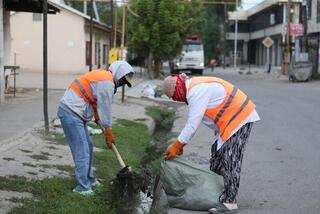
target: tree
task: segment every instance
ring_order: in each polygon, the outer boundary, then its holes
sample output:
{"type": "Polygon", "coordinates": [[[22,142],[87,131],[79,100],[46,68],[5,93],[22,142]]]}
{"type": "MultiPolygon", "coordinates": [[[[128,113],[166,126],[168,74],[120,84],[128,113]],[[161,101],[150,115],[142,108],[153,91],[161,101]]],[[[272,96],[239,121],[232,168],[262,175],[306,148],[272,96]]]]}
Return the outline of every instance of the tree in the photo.
{"type": "Polygon", "coordinates": [[[203,37],[205,57],[206,62],[209,62],[213,58],[226,55],[230,48],[230,46],[226,40],[226,34],[228,26],[227,18],[227,14],[228,10],[234,10],[234,6],[222,5],[206,5],[204,16],[204,23],[202,31],[203,37]]]}
{"type": "MultiPolygon", "coordinates": [[[[96,2],[98,12],[101,23],[102,22],[106,24],[111,25],[111,21],[110,23],[111,18],[110,7],[110,3],[108,2],[96,2]]],[[[75,9],[81,12],[84,12],[84,2],[79,2],[71,0],[65,0],[65,3],[75,9]]],[[[90,15],[91,13],[91,6],[90,1],[87,1],[87,15],[90,15]]],[[[98,18],[96,17],[94,16],[94,18],[98,18]]]]}
{"type": "Polygon", "coordinates": [[[199,30],[201,26],[202,18],[202,6],[199,0],[184,1],[178,0],[133,0],[130,7],[138,16],[130,14],[129,17],[129,48],[134,52],[147,58],[148,58],[148,70],[151,77],[156,78],[159,76],[160,68],[162,61],[173,59],[181,50],[183,42],[187,35],[199,30]]]}
{"type": "Polygon", "coordinates": [[[205,61],[208,62],[219,54],[217,50],[217,47],[220,43],[220,33],[221,29],[220,27],[220,23],[215,10],[213,9],[214,5],[211,5],[206,7],[205,11],[204,18],[205,19],[202,32],[203,32],[204,53],[205,57],[205,61]]]}

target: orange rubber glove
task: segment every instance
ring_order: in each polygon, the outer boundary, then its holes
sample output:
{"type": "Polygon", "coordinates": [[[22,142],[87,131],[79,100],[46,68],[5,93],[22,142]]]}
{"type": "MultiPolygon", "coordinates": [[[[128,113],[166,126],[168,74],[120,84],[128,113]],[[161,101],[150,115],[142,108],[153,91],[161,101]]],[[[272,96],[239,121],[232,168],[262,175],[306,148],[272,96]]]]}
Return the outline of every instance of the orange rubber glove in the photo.
{"type": "Polygon", "coordinates": [[[178,140],[175,140],[174,142],[169,145],[165,153],[164,152],[164,156],[165,160],[169,160],[173,159],[178,155],[184,154],[183,153],[183,147],[186,145],[182,143],[178,140]]]}
{"type": "Polygon", "coordinates": [[[115,144],[115,137],[113,133],[111,128],[105,128],[104,130],[105,142],[108,148],[110,149],[112,148],[112,144],[115,144]]]}

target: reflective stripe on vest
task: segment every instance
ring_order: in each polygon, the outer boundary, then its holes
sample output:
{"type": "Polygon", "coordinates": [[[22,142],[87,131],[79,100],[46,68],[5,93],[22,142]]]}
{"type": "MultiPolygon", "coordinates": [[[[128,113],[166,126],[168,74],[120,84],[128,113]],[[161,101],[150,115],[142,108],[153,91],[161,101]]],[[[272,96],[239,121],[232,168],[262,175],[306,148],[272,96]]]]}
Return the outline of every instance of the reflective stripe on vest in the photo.
{"type": "Polygon", "coordinates": [[[226,96],[222,103],[216,107],[206,109],[205,116],[213,120],[217,127],[218,127],[220,136],[225,143],[228,140],[235,129],[251,114],[255,107],[255,104],[239,89],[234,86],[230,83],[226,81],[219,78],[213,77],[193,77],[190,81],[187,87],[188,92],[195,86],[202,83],[212,83],[214,82],[219,83],[223,86],[226,91],[226,96]]]}
{"type": "Polygon", "coordinates": [[[94,70],[92,71],[87,73],[79,77],[72,82],[69,88],[79,96],[95,108],[97,104],[96,98],[93,95],[90,85],[93,82],[109,80],[107,81],[113,81],[113,77],[110,71],[102,70],[94,70]]]}

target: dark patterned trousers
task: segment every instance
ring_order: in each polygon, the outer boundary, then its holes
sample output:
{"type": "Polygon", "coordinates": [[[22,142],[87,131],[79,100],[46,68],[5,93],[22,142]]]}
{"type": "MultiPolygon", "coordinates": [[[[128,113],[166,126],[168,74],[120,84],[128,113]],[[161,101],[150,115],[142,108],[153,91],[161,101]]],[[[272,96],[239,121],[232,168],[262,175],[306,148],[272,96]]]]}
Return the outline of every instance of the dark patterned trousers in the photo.
{"type": "Polygon", "coordinates": [[[213,144],[211,149],[210,170],[222,176],[224,180],[224,190],[221,194],[219,198],[219,202],[224,203],[236,203],[236,199],[240,182],[240,176],[242,161],[246,143],[247,143],[252,127],[253,123],[248,123],[243,126],[225,142],[219,150],[217,150],[217,141],[213,144]]]}

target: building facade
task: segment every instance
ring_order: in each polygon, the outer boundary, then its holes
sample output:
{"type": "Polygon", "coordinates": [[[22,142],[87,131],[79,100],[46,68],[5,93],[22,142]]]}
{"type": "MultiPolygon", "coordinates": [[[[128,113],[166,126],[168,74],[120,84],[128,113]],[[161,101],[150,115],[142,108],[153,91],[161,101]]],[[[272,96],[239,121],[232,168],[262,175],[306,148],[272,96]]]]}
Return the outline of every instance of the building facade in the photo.
{"type": "MultiPolygon", "coordinates": [[[[90,62],[90,36],[89,31],[90,17],[58,1],[50,1],[50,3],[60,9],[60,13],[53,15],[48,15],[48,69],[49,73],[83,73],[88,71],[90,62]]],[[[11,50],[10,63],[20,66],[20,72],[42,72],[42,53],[43,49],[42,38],[42,28],[43,30],[42,14],[33,13],[13,12],[10,17],[11,33],[11,50]]],[[[93,32],[92,59],[93,68],[101,68],[107,65],[107,56],[110,46],[109,42],[111,29],[106,25],[94,19],[93,32]]]]}
{"type": "MultiPolygon", "coordinates": [[[[235,27],[234,20],[238,19],[238,34],[237,38],[239,47],[238,56],[243,64],[265,65],[267,63],[268,59],[272,66],[281,66],[283,59],[285,39],[287,31],[286,25],[288,11],[286,6],[288,2],[287,0],[266,0],[246,11],[238,11],[229,13],[229,21],[230,25],[229,31],[227,34],[227,39],[231,41],[235,39],[235,35],[234,31],[235,27]],[[269,56],[267,56],[268,51],[262,42],[266,37],[270,37],[273,41],[273,45],[269,48],[269,56]]],[[[293,23],[299,23],[300,17],[300,7],[301,3],[300,0],[293,0],[291,12],[294,14],[292,20],[293,23]]]]}

